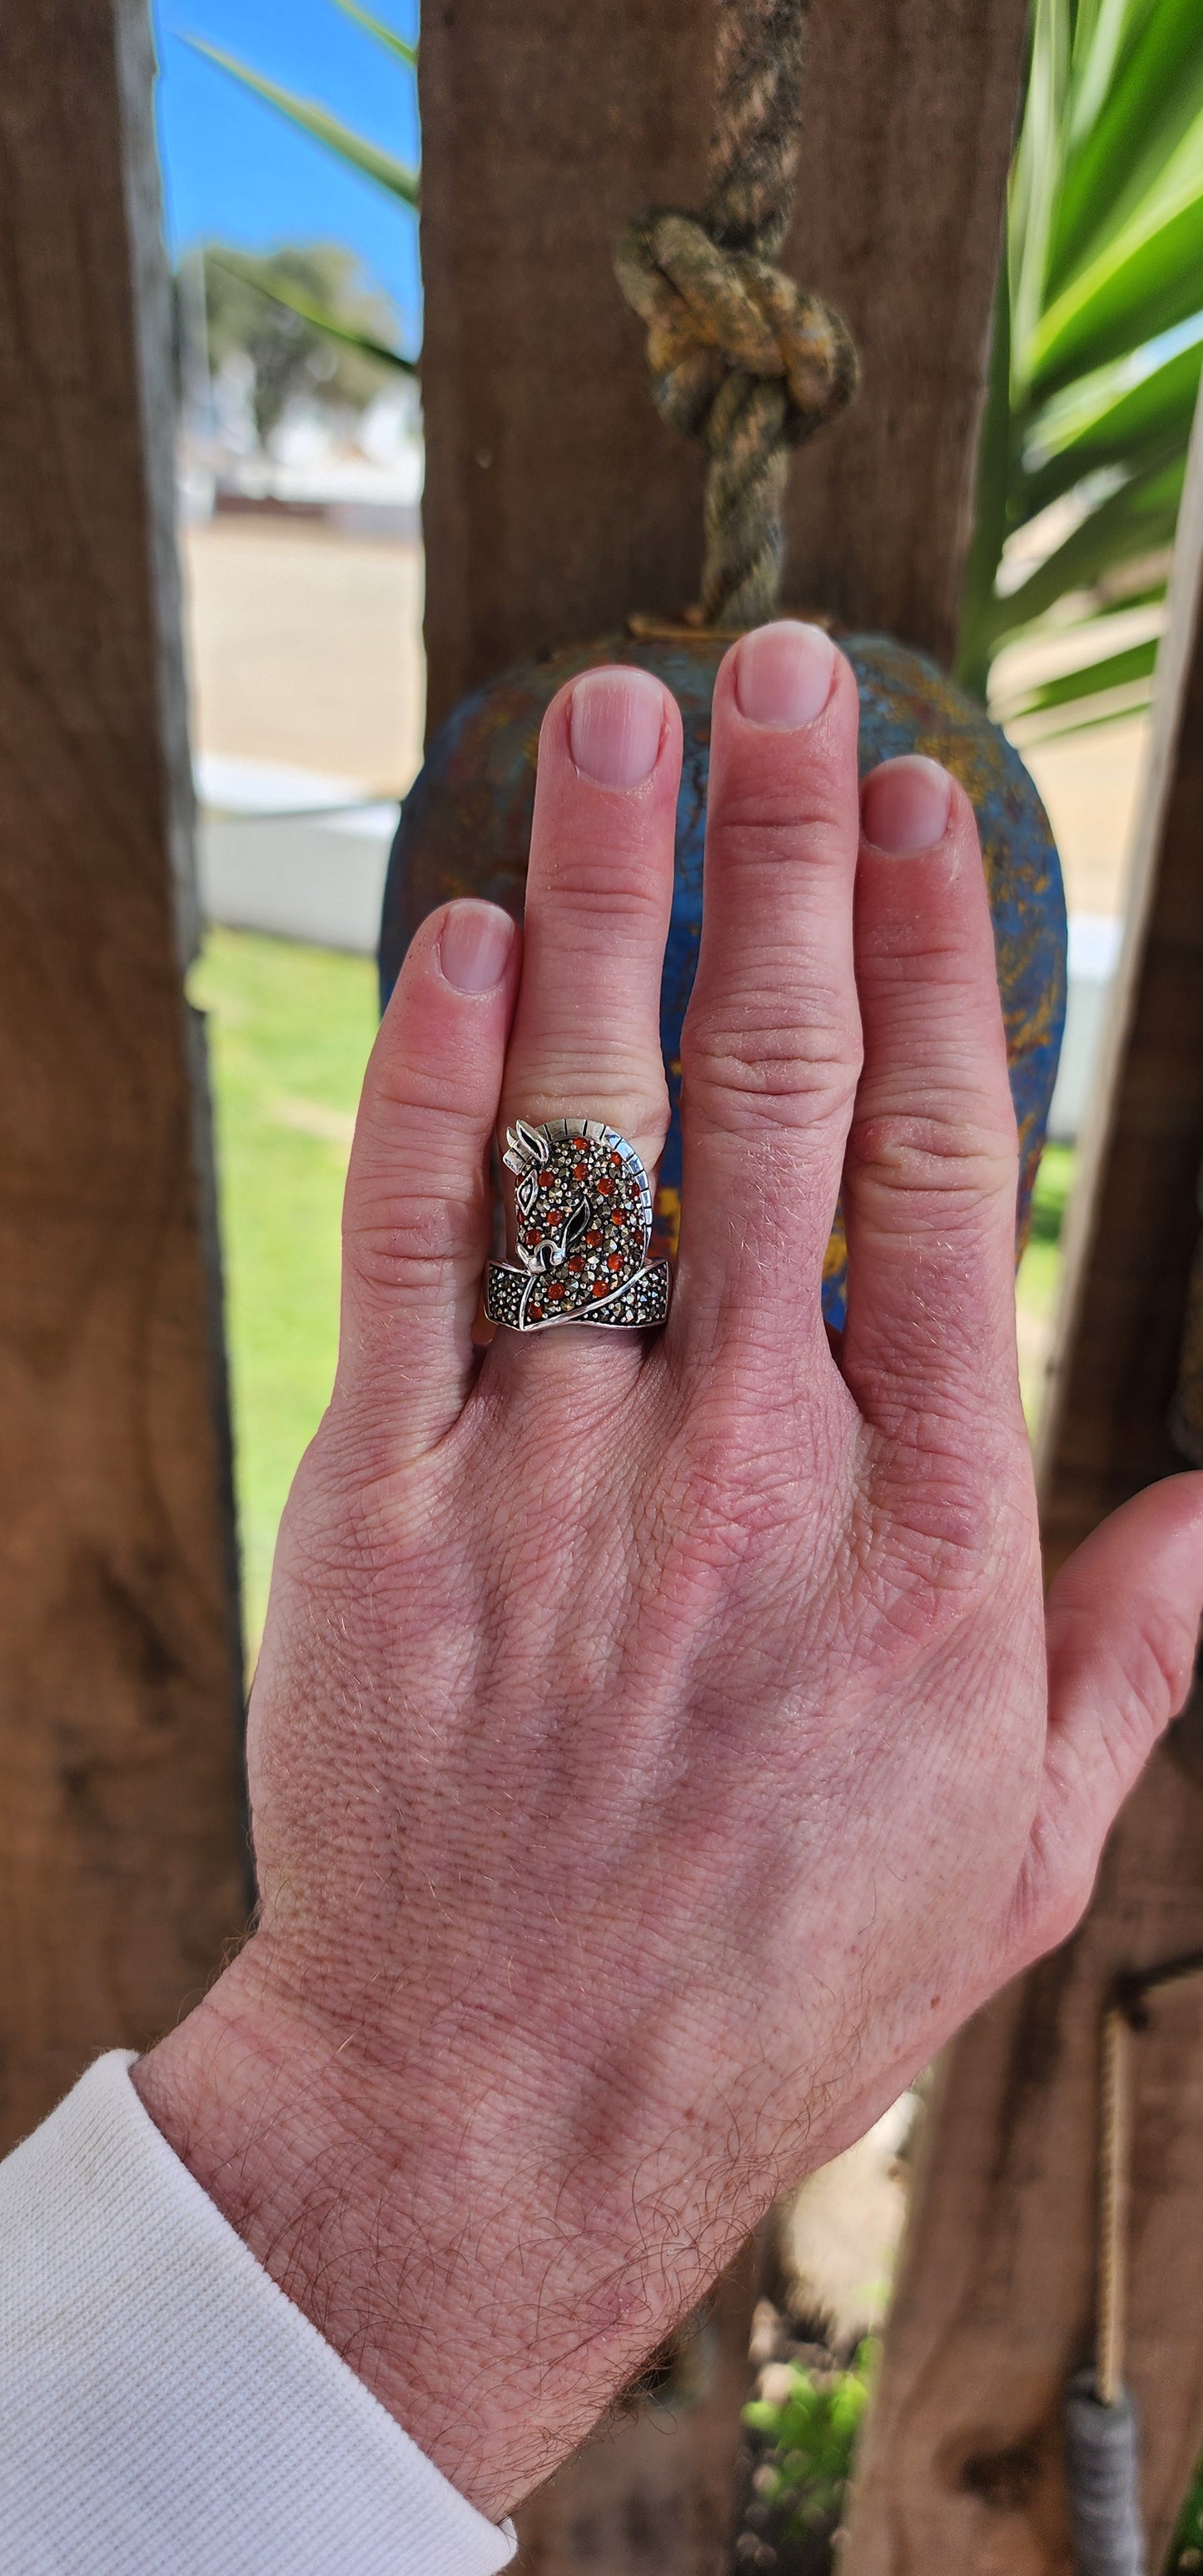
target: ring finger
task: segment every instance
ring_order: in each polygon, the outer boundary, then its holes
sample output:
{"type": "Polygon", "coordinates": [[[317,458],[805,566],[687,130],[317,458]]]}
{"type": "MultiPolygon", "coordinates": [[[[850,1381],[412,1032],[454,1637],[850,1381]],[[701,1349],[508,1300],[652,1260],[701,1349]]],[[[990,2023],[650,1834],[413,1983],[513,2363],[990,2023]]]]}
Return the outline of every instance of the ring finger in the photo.
{"type": "MultiPolygon", "coordinates": [[[[675,815],[681,756],[680,718],[672,697],[656,678],[636,667],[614,666],[585,673],[558,693],[543,722],[524,916],[524,964],[502,1093],[502,1131],[519,1117],[533,1125],[557,1118],[601,1120],[625,1137],[651,1172],[663,1147],[669,1112],[658,1029],[660,984],[672,895],[675,815]]],[[[546,1353],[563,1338],[554,1333],[536,1337],[546,1353]]]]}

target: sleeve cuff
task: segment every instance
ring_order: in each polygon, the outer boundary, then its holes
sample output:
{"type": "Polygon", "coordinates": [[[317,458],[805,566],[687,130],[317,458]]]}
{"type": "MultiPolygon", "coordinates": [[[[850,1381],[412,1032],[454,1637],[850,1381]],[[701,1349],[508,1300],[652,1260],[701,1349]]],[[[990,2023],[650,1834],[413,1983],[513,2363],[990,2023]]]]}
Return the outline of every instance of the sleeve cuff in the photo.
{"type": "Polygon", "coordinates": [[[490,2524],[457,2492],[269,2277],[155,2128],[128,2079],[129,2053],[101,2057],[47,2121],[0,2165],[0,2411],[5,2425],[0,2492],[5,2561],[30,2576],[221,2576],[348,2576],[495,2576],[514,2553],[513,2527],[490,2524]]]}

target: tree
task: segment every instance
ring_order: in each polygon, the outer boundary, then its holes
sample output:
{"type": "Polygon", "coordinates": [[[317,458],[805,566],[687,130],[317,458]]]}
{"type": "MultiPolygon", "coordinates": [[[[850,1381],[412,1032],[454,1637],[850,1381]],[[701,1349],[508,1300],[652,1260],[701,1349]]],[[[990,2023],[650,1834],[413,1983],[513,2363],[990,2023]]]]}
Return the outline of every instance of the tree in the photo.
{"type": "MultiPolygon", "coordinates": [[[[1037,688],[1025,687],[998,711],[1056,727],[1098,721],[1148,700],[1157,653],[1156,612],[1163,597],[1203,356],[1203,17],[1198,0],[1034,0],[1029,73],[1011,187],[990,393],[981,448],[975,526],[964,595],[959,674],[983,698],[997,657],[1017,637],[1066,629],[1069,669],[1037,688]],[[1120,610],[1144,610],[1147,632],[1109,652],[1107,620],[1120,610]]],[[[411,222],[418,204],[419,174],[312,102],[209,44],[198,46],[210,61],[391,197],[411,222]]],[[[332,0],[340,12],[412,75],[415,47],[358,0],[332,0]]],[[[381,361],[413,373],[412,361],[381,343],[381,361]]]]}
{"type": "Polygon", "coordinates": [[[367,283],[352,253],[333,244],[314,244],[255,254],[216,244],[187,258],[203,261],[205,322],[209,365],[215,375],[232,355],[243,354],[253,367],[251,403],[258,439],[265,444],[293,397],[304,394],[331,406],[359,410],[372,400],[385,378],[385,364],[372,353],[371,340],[389,341],[397,322],[389,301],[367,283]],[[344,325],[348,338],[335,337],[329,324],[344,325]]]}

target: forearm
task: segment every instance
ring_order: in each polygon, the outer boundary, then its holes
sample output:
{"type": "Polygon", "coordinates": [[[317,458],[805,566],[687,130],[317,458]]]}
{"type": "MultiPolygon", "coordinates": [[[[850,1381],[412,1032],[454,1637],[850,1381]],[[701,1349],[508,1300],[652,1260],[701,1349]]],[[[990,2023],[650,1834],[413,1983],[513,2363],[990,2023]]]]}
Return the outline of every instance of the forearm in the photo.
{"type": "Polygon", "coordinates": [[[565,2102],[564,2059],[503,2041],[493,2062],[474,2055],[470,2019],[431,2056],[428,2032],[392,2038],[387,2065],[372,2067],[359,2034],[264,1995],[253,1945],[195,2012],[133,2070],[136,2088],[156,2125],[258,2260],[423,2450],[482,2512],[497,2520],[568,2455],[700,2288],[738,2237],[735,2208],[713,2229],[711,2244],[674,2275],[631,2205],[618,2100],[610,2135],[599,2132],[596,2083],[582,2077],[565,2102]]]}
{"type": "Polygon", "coordinates": [[[495,2576],[512,2551],[512,2535],[478,2514],[396,2424],[259,2264],[164,2141],[138,2101],[124,2052],[101,2058],[37,2131],[0,2163],[0,2419],[0,2561],[27,2576],[67,2569],[75,2576],[259,2576],[495,2576]]]}
{"type": "MultiPolygon", "coordinates": [[[[384,2030],[365,1995],[306,2009],[297,1999],[301,1980],[266,1971],[264,1936],[257,1936],[198,2009],[133,2070],[139,2094],[162,2133],[268,2272],[449,2479],[492,2520],[510,2511],[576,2447],[648,2356],[710,2286],[784,2184],[841,2149],[877,2113],[880,2093],[816,2073],[811,2099],[782,2141],[771,2064],[757,2077],[750,2000],[720,2043],[696,2044],[680,1968],[651,1954],[599,1978],[604,2004],[561,1990],[526,2009],[508,1981],[492,1994],[484,1978],[436,2015],[420,1993],[412,2016],[394,2006],[384,2030]]],[[[809,2038],[830,2069],[837,2041],[822,2016],[831,1994],[815,1996],[809,2038]]],[[[886,2082],[896,2091],[915,2069],[909,2057],[886,2082]]]]}

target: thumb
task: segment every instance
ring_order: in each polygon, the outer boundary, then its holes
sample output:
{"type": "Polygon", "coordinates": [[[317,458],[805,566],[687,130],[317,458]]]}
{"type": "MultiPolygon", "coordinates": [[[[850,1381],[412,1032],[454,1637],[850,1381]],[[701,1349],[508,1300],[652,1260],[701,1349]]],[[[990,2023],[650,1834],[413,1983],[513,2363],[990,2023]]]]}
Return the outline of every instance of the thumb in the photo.
{"type": "Polygon", "coordinates": [[[1049,1908],[1068,1933],[1088,1901],[1105,1836],[1161,1733],[1183,1705],[1192,1680],[1203,1600],[1203,1472],[1173,1476],[1139,1494],[1109,1517],[1069,1558],[1050,1587],[1046,1612],[1049,1712],[1043,1791],[1034,1839],[1049,1908]]]}

